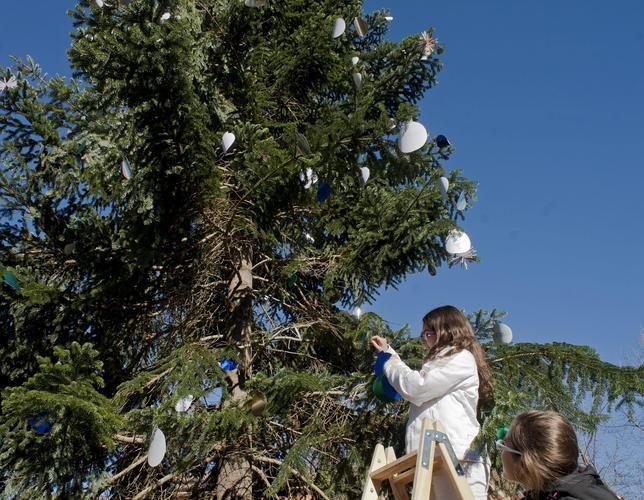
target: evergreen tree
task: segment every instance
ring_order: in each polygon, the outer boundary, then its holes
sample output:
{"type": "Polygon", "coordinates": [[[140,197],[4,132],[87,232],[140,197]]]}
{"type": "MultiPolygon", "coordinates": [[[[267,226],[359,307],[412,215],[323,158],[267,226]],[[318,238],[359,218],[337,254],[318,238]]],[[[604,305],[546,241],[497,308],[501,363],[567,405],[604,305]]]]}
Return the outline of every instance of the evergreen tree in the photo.
{"type": "MultiPolygon", "coordinates": [[[[374,12],[362,21],[362,2],[225,0],[81,1],[71,13],[76,23],[70,57],[75,79],[48,78],[31,59],[1,69],[5,84],[0,95],[0,211],[1,320],[0,371],[1,403],[0,481],[7,497],[90,497],[102,493],[125,498],[304,496],[356,497],[375,442],[384,440],[401,445],[406,407],[379,403],[370,392],[372,359],[367,340],[373,334],[385,334],[409,356],[420,355],[418,342],[407,342],[408,331],[393,332],[373,313],[356,318],[345,311],[372,299],[380,287],[398,285],[407,275],[428,267],[432,274],[449,259],[444,240],[462,217],[456,199],[473,202],[475,183],[442,168],[453,148],[435,135],[418,151],[403,154],[395,143],[405,122],[418,119],[418,100],[435,84],[441,50],[428,30],[397,43],[386,40],[387,12],[374,12]],[[145,462],[156,428],[164,433],[168,450],[158,466],[145,462]],[[450,191],[441,194],[439,177],[449,177],[450,191]]],[[[497,379],[497,405],[488,410],[483,441],[513,412],[528,406],[553,407],[574,416],[577,423],[592,427],[595,416],[577,412],[574,404],[590,390],[594,398],[633,404],[641,390],[641,370],[612,368],[585,347],[519,344],[489,348],[497,379]]],[[[483,341],[499,316],[481,312],[472,319],[483,341]]]]}

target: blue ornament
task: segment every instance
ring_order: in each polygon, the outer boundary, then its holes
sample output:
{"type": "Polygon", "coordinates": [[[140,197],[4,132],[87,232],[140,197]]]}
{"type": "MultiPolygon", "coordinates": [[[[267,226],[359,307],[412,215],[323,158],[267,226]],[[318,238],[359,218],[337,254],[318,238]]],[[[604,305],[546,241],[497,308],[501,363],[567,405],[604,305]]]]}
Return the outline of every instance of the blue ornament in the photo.
{"type": "Polygon", "coordinates": [[[381,401],[386,403],[402,399],[401,398],[400,394],[393,388],[384,375],[381,375],[375,379],[372,388],[375,396],[381,401]]]}
{"type": "Polygon", "coordinates": [[[322,180],[319,184],[317,194],[317,198],[318,202],[322,203],[328,199],[331,194],[331,186],[327,183],[323,181],[322,180]]]}
{"type": "Polygon", "coordinates": [[[377,377],[384,376],[384,366],[386,362],[390,359],[392,355],[390,353],[382,352],[377,353],[376,361],[374,366],[374,370],[377,377]]]}
{"type": "Polygon", "coordinates": [[[448,147],[450,144],[449,140],[443,135],[438,135],[435,140],[437,146],[441,149],[448,147]]]}
{"type": "Polygon", "coordinates": [[[46,412],[42,412],[35,417],[29,419],[28,424],[35,432],[39,434],[43,434],[47,433],[51,430],[52,426],[51,422],[47,419],[48,415],[46,412]]]}
{"type": "Polygon", "coordinates": [[[235,361],[229,358],[225,358],[219,362],[221,368],[225,371],[233,371],[237,369],[238,365],[235,361]]]}

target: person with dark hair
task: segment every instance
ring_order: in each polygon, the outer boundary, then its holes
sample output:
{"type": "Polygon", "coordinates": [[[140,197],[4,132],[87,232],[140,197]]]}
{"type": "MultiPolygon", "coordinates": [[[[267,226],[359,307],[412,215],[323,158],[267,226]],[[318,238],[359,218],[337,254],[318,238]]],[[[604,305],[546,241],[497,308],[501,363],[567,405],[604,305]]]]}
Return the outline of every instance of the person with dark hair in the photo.
{"type": "Polygon", "coordinates": [[[526,499],[540,500],[578,499],[583,500],[615,500],[619,498],[605,485],[594,468],[589,465],[582,468],[578,467],[579,448],[575,431],[568,420],[557,412],[530,410],[515,417],[505,437],[497,441],[496,446],[501,455],[503,466],[503,474],[506,479],[518,482],[526,489],[526,499]]]}
{"type": "MultiPolygon", "coordinates": [[[[411,404],[406,430],[406,449],[408,453],[418,448],[422,421],[425,417],[440,421],[444,427],[457,456],[461,460],[470,487],[476,499],[486,499],[489,475],[489,462],[470,446],[480,429],[477,414],[479,402],[491,398],[492,386],[491,373],[482,347],[476,338],[467,317],[454,306],[443,306],[430,311],[423,319],[422,339],[428,350],[421,371],[415,371],[408,367],[382,337],[374,336],[371,341],[376,351],[390,353],[391,357],[384,364],[383,371],[388,381],[401,396],[411,404]]],[[[449,499],[450,481],[446,474],[438,472],[432,480],[432,498],[449,499]]]]}

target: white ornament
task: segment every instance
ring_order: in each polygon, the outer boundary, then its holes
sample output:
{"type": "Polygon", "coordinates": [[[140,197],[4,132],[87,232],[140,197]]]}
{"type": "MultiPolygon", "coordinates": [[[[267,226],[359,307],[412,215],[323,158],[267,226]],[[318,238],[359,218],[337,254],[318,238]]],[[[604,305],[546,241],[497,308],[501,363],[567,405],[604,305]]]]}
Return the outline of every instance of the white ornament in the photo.
{"type": "Polygon", "coordinates": [[[157,427],[155,427],[152,434],[152,438],[149,447],[147,460],[149,465],[152,467],[156,467],[161,463],[165,455],[166,451],[166,440],[163,432],[157,427]]]}
{"type": "Polygon", "coordinates": [[[171,14],[169,12],[165,12],[160,18],[160,22],[163,23],[164,23],[170,19],[171,18],[171,14]]]}
{"type": "Polygon", "coordinates": [[[233,144],[234,143],[236,138],[234,134],[230,132],[225,132],[222,137],[221,142],[221,146],[223,150],[224,154],[226,154],[229,149],[233,144]]]}
{"type": "Polygon", "coordinates": [[[13,75],[8,78],[9,79],[0,80],[0,92],[9,89],[13,89],[17,87],[17,79],[13,75]]]}
{"type": "Polygon", "coordinates": [[[258,8],[263,6],[267,4],[267,0],[245,0],[244,2],[245,6],[253,8],[258,8]]]}
{"type": "Polygon", "coordinates": [[[362,312],[361,308],[359,306],[354,309],[354,316],[358,319],[360,319],[362,312]]]}
{"type": "Polygon", "coordinates": [[[125,157],[122,161],[121,168],[121,172],[123,176],[126,180],[130,180],[132,176],[132,173],[131,168],[129,162],[125,157]]]}
{"type": "Polygon", "coordinates": [[[370,172],[369,168],[365,166],[366,167],[360,167],[361,179],[363,184],[366,184],[370,176],[370,172]]]}
{"type": "Polygon", "coordinates": [[[392,16],[385,16],[384,18],[385,20],[390,22],[394,20],[394,17],[392,16]]]}
{"type": "Polygon", "coordinates": [[[512,342],[513,332],[509,326],[501,322],[497,322],[494,327],[493,341],[498,344],[508,344],[512,342]]]}
{"type": "Polygon", "coordinates": [[[438,184],[439,190],[440,190],[442,199],[445,200],[447,199],[447,194],[449,187],[449,180],[445,177],[440,177],[438,184]]]}
{"type": "Polygon", "coordinates": [[[178,412],[186,412],[190,407],[194,399],[193,395],[190,395],[183,397],[178,400],[175,406],[175,410],[178,412]]]}
{"type": "Polygon", "coordinates": [[[467,205],[467,201],[466,196],[464,192],[461,192],[457,200],[456,207],[457,211],[463,211],[466,209],[467,205]]]}
{"type": "Polygon", "coordinates": [[[456,255],[461,254],[468,252],[471,248],[471,243],[470,239],[466,233],[458,230],[453,229],[449,231],[445,244],[445,248],[448,253],[456,255]]]}
{"type": "Polygon", "coordinates": [[[399,149],[403,153],[411,153],[423,147],[427,140],[428,135],[426,129],[421,123],[412,120],[405,122],[402,126],[401,133],[398,142],[399,149]]]}
{"type": "Polygon", "coordinates": [[[100,8],[103,8],[104,6],[104,1],[102,0],[95,0],[96,5],[100,8]]]}
{"type": "Polygon", "coordinates": [[[362,84],[362,74],[357,72],[353,74],[353,79],[355,87],[359,90],[361,88],[362,84]]]}
{"type": "Polygon", "coordinates": [[[341,18],[337,18],[334,23],[333,29],[332,32],[332,38],[337,38],[341,36],[344,32],[346,28],[346,22],[341,18]]]}
{"type": "Polygon", "coordinates": [[[353,66],[356,66],[360,60],[358,56],[354,56],[351,58],[351,62],[353,66]]]}
{"type": "Polygon", "coordinates": [[[310,233],[306,232],[304,234],[305,239],[311,243],[314,243],[315,241],[314,237],[310,234],[310,233]]]}
{"type": "Polygon", "coordinates": [[[304,184],[305,189],[310,189],[318,180],[318,175],[309,167],[307,167],[305,172],[300,172],[300,179],[304,184]]]}

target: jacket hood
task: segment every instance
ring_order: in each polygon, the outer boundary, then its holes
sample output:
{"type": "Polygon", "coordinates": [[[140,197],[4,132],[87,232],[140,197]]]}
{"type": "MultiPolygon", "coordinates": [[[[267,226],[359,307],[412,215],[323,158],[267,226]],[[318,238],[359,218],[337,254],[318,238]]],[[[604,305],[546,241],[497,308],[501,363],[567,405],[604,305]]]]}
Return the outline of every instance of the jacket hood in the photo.
{"type": "Polygon", "coordinates": [[[552,483],[548,493],[540,497],[547,500],[555,500],[561,498],[576,498],[586,500],[616,500],[618,498],[604,483],[595,469],[590,465],[585,468],[563,477],[559,478],[552,483]]]}

